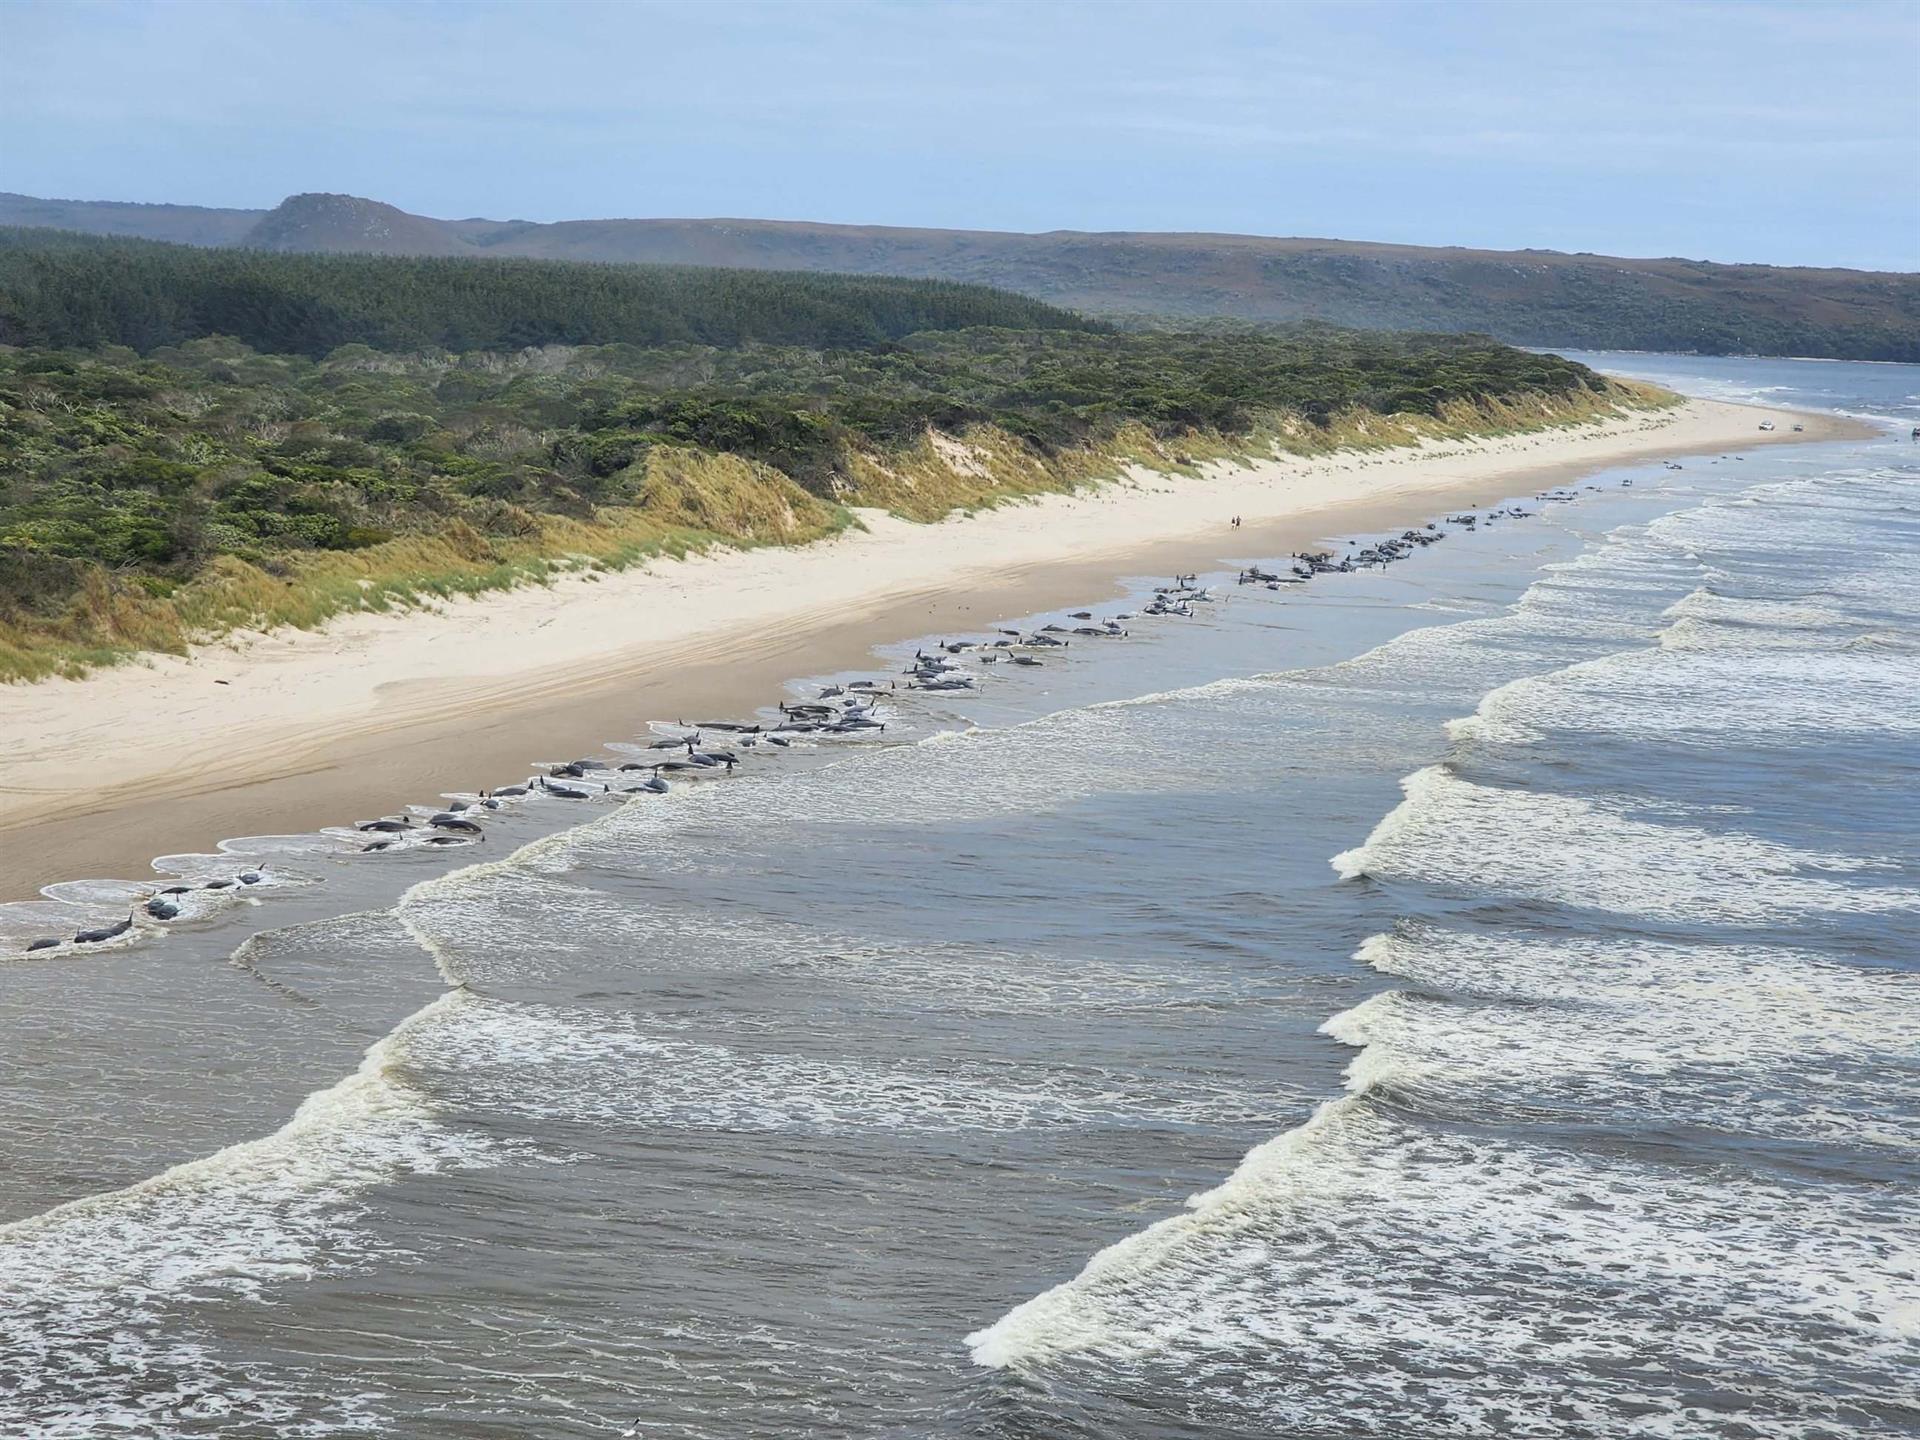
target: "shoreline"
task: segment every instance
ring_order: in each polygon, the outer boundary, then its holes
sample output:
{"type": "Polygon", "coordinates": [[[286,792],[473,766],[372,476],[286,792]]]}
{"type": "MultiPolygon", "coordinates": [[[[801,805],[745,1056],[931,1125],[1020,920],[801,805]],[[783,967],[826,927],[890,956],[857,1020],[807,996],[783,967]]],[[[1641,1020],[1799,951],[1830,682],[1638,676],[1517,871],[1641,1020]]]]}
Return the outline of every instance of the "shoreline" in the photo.
{"type": "Polygon", "coordinates": [[[85,677],[0,687],[0,902],[34,898],[44,884],[90,878],[147,879],[157,856],[213,850],[222,838],[314,831],[440,794],[519,780],[537,760],[562,760],[637,732],[649,719],[701,714],[751,716],[805,675],[871,668],[874,648],[930,634],[984,631],[997,621],[1112,596],[1124,578],[1275,558],[1333,535],[1419,526],[1453,508],[1560,485],[1609,466],[1879,434],[1844,417],[1694,399],[1668,410],[1484,440],[1207,466],[1198,479],[1141,471],[1077,494],[1045,496],[924,525],[866,511],[863,529],[802,547],[722,552],[461,600],[425,612],[347,616],[319,630],[230,637],[184,657],[158,656],[85,677]]]}

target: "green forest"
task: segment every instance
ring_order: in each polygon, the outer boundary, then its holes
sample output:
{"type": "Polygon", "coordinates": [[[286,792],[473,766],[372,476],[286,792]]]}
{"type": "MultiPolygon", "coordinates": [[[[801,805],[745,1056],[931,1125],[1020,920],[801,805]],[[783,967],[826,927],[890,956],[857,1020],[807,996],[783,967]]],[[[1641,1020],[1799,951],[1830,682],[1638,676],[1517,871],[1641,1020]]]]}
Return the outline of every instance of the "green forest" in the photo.
{"type": "Polygon", "coordinates": [[[137,648],[177,648],[195,633],[253,623],[312,623],[345,608],[537,579],[553,564],[611,563],[712,543],[789,543],[849,524],[848,505],[878,505],[915,518],[1110,474],[1138,451],[1157,465],[1271,444],[1284,429],[1298,448],[1329,442],[1354,415],[1493,418],[1526,401],[1544,418],[1577,416],[1622,398],[1585,366],[1472,337],[1299,328],[1283,332],[1114,334],[1030,301],[964,286],[722,271],[620,271],[616,267],[259,255],[111,244],[52,248],[59,286],[26,291],[0,279],[0,313],[101,344],[0,344],[0,678],[75,670],[137,648]],[[221,332],[136,347],[159,315],[186,329],[197,305],[235,306],[254,296],[250,333],[277,339],[278,352],[221,332]],[[966,483],[923,462],[934,431],[982,446],[980,477],[966,483]],[[571,313],[588,335],[639,325],[644,343],[570,344],[539,326],[571,313]],[[349,337],[317,358],[295,345],[323,306],[349,337]],[[396,341],[422,332],[492,337],[465,351],[396,341]]]}
{"type": "Polygon", "coordinates": [[[359,343],[381,350],[501,350],[553,344],[773,344],[867,349],[920,331],[979,326],[1058,329],[1096,329],[1095,323],[1044,303],[983,286],[928,280],[534,260],[315,255],[213,249],[22,228],[0,228],[0,345],[67,347],[124,345],[142,353],[215,334],[236,338],[257,350],[321,358],[342,345],[359,343]]]}

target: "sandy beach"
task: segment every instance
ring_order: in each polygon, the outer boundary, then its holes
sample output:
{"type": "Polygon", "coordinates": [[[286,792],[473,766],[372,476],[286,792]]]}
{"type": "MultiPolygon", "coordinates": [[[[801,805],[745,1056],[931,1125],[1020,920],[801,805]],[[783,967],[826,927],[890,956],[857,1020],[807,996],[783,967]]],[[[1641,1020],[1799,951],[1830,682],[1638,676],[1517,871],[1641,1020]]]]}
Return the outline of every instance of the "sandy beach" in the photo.
{"type": "Polygon", "coordinates": [[[723,553],[458,602],[432,612],[352,616],[318,631],[235,636],[183,658],[160,656],[87,678],[0,689],[0,899],[24,899],[54,880],[149,875],[153,856],[210,849],[223,837],[301,831],[369,816],[445,792],[521,779],[534,762],[588,753],[661,717],[746,715],[779,697],[786,680],[868,665],[873,646],[931,633],[971,631],[1038,610],[1111,597],[1118,579],[1272,557],[1335,535],[1423,523],[1453,506],[1529,494],[1608,465],[1864,433],[1850,421],[1695,400],[1677,409],[1533,435],[1210,469],[1199,478],[1143,473],[1080,495],[1047,497],[926,526],[863,511],[864,529],[806,548],[723,553]]]}

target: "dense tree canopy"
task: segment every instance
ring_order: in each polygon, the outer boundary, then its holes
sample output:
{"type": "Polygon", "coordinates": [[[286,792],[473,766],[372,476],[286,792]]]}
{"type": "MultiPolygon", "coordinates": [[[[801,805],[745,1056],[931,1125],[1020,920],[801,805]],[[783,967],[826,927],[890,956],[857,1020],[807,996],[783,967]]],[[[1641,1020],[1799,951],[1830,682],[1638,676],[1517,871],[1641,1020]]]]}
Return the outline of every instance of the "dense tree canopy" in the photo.
{"type": "Polygon", "coordinates": [[[1076,330],[1094,323],[1034,300],[981,286],[929,280],[527,260],[285,254],[100,238],[55,231],[0,228],[0,344],[67,347],[126,345],[142,353],[212,335],[232,336],[259,350],[319,358],[355,342],[386,351],[511,349],[552,344],[779,344],[854,349],[884,344],[916,332],[987,326],[1076,330]]]}

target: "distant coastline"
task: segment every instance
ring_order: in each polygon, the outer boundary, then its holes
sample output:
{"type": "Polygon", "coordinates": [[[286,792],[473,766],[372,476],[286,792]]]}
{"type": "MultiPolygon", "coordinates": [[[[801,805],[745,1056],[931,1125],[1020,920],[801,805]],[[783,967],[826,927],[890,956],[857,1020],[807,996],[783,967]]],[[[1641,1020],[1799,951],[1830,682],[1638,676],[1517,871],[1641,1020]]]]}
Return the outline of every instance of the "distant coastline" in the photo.
{"type": "Polygon", "coordinates": [[[1774,360],[1797,363],[1861,364],[1881,366],[1914,365],[1914,360],[1861,359],[1852,357],[1767,353],[1747,351],[1710,352],[1628,348],[1616,346],[1592,347],[1551,347],[1532,345],[1519,346],[1535,354],[1559,354],[1569,349],[1582,353],[1609,354],[1656,357],[1663,356],[1677,356],[1691,359],[1774,360]]]}

